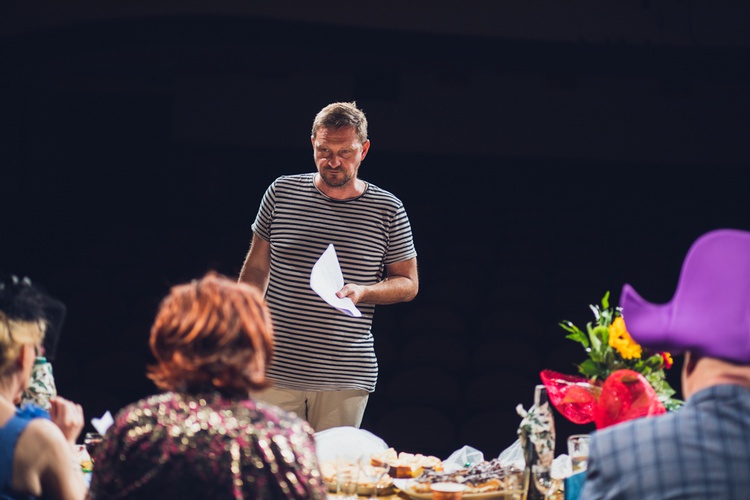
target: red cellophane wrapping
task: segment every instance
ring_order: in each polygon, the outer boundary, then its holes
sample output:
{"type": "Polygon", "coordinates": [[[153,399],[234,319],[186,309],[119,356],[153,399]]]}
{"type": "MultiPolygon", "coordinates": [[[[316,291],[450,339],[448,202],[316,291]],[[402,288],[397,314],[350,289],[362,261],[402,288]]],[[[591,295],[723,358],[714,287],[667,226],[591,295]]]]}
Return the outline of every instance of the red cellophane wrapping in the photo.
{"type": "Polygon", "coordinates": [[[636,418],[647,416],[663,414],[667,411],[658,399],[656,392],[643,375],[631,370],[619,370],[612,373],[603,384],[601,394],[596,408],[594,420],[597,428],[601,429],[617,423],[636,418]]]}
{"type": "Polygon", "coordinates": [[[543,370],[540,375],[543,383],[547,390],[550,400],[557,410],[572,422],[579,424],[585,424],[595,420],[595,407],[597,403],[600,389],[598,385],[583,377],[563,374],[552,370],[543,370]]]}
{"type": "Polygon", "coordinates": [[[563,374],[550,370],[543,370],[540,375],[549,395],[551,402],[560,413],[572,422],[579,424],[585,424],[593,421],[598,429],[635,418],[665,413],[665,408],[658,399],[655,390],[642,375],[632,370],[619,370],[611,374],[603,384],[591,381],[583,377],[563,374]]]}

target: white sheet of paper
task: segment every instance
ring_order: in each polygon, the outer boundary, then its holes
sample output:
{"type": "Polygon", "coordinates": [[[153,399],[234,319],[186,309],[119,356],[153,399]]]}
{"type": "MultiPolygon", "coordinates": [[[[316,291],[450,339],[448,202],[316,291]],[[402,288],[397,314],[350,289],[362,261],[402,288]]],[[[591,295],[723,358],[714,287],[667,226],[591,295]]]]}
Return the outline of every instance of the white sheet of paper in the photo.
{"type": "Polygon", "coordinates": [[[329,244],[328,248],[326,249],[312,268],[310,279],[310,286],[324,301],[338,310],[354,317],[362,317],[361,313],[349,298],[340,298],[335,295],[344,285],[343,275],[336,254],[335,249],[333,244],[329,244]]]}

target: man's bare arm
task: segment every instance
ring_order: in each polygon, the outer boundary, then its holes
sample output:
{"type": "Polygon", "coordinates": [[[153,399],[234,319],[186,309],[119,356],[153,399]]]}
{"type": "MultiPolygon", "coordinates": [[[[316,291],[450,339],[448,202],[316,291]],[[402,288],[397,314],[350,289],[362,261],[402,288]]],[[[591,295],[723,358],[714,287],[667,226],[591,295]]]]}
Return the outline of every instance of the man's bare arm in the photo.
{"type": "Polygon", "coordinates": [[[270,242],[267,241],[254,234],[250,248],[243,265],[238,281],[250,284],[256,287],[265,295],[270,273],[270,242]]]}
{"type": "Polygon", "coordinates": [[[419,284],[416,257],[408,260],[392,264],[386,266],[387,278],[375,284],[366,286],[348,283],[336,294],[341,298],[348,297],[355,303],[366,303],[382,305],[411,301],[418,294],[419,284]]]}

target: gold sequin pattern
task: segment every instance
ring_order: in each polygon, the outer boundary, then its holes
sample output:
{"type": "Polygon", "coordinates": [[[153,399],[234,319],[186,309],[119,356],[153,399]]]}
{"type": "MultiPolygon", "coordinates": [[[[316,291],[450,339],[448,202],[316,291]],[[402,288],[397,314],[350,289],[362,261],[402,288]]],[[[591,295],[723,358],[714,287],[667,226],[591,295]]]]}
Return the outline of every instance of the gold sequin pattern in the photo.
{"type": "Polygon", "coordinates": [[[130,498],[170,492],[170,497],[191,498],[250,498],[255,499],[278,498],[327,498],[315,453],[312,430],[306,422],[269,405],[249,399],[228,398],[216,392],[195,395],[173,392],[148,397],[118,412],[113,426],[108,432],[96,458],[90,493],[92,498],[130,498]]]}

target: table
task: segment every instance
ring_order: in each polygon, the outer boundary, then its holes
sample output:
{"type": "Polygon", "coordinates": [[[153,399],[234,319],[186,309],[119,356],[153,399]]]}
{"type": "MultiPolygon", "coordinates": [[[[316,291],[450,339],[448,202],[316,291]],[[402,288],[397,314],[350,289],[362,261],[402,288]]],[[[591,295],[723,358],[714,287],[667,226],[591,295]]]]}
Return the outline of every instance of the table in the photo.
{"type": "MultiPolygon", "coordinates": [[[[410,500],[409,496],[402,492],[398,492],[398,493],[390,495],[386,495],[378,496],[378,500],[410,500]]],[[[558,492],[550,497],[551,500],[564,500],[564,494],[562,491],[558,491],[558,492]]],[[[328,497],[329,500],[339,500],[343,498],[343,495],[333,494],[329,494],[328,497]]],[[[364,500],[368,498],[367,496],[359,496],[357,500],[364,500]]]]}

